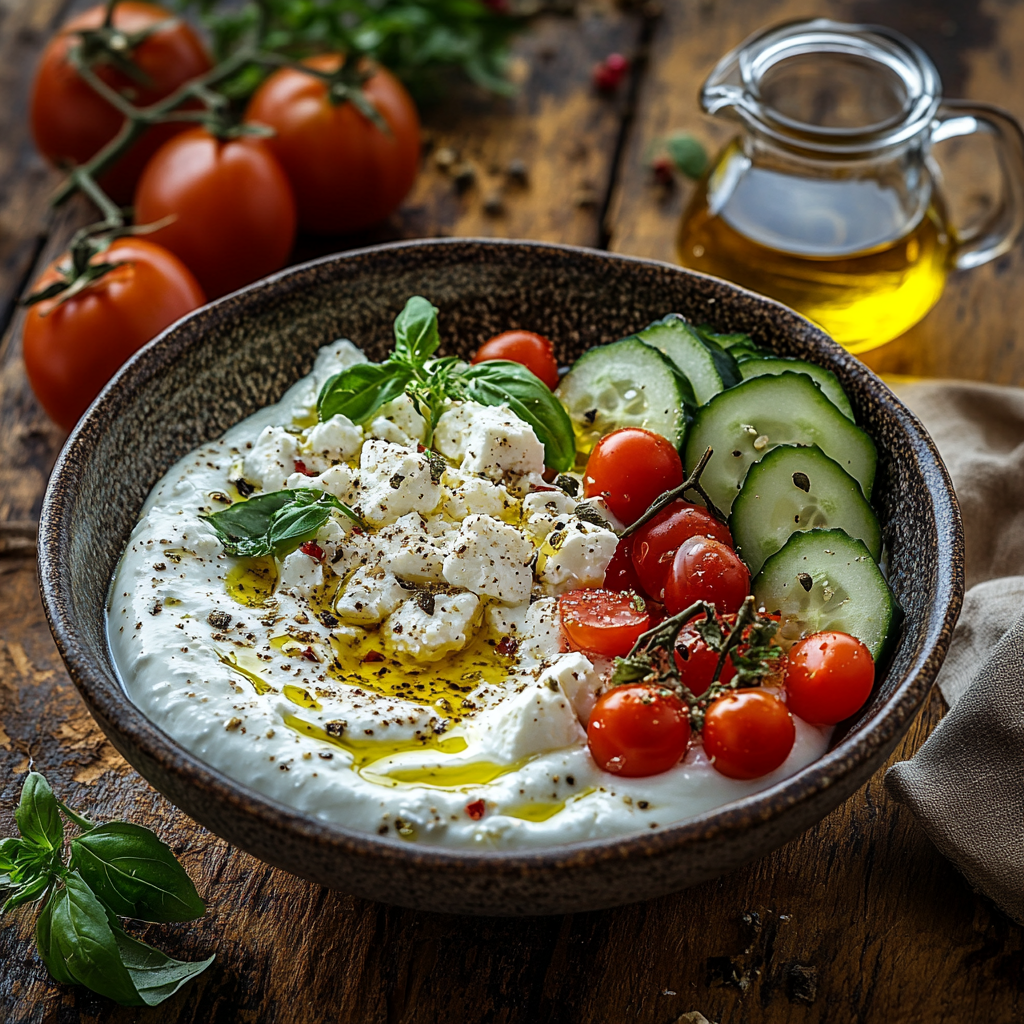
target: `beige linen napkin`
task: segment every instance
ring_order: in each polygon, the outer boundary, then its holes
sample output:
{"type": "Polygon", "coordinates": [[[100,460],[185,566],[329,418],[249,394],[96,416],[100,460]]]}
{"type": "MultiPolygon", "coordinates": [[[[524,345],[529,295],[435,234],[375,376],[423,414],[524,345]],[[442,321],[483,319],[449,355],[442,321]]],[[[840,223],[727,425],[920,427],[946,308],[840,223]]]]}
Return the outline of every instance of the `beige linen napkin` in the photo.
{"type": "Polygon", "coordinates": [[[902,385],[894,389],[930,431],[949,470],[961,507],[965,531],[967,596],[937,683],[951,708],[913,759],[892,766],[885,779],[891,793],[911,808],[938,849],[958,866],[967,879],[1017,921],[1024,924],[1024,389],[952,382],[902,385]]]}

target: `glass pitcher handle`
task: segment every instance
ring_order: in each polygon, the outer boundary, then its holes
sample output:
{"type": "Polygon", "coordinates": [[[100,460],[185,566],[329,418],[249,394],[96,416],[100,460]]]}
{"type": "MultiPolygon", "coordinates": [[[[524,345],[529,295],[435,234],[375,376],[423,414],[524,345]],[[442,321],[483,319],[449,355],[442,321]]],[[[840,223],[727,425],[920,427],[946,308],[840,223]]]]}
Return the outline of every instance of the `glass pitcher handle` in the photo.
{"type": "Polygon", "coordinates": [[[932,143],[981,132],[993,136],[1002,178],[1002,193],[992,215],[957,237],[952,256],[952,264],[955,269],[969,269],[985,263],[1005,253],[1015,245],[1024,229],[1024,132],[1012,116],[994,106],[955,100],[945,100],[939,108],[931,136],[932,143]]]}

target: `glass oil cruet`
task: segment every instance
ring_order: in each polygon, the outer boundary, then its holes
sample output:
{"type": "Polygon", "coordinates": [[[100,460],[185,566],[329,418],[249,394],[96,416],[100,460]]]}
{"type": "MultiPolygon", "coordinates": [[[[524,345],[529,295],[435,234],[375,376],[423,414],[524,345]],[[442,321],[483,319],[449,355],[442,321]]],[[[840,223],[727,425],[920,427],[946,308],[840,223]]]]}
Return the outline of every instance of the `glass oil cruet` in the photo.
{"type": "Polygon", "coordinates": [[[813,19],[784,24],[758,33],[721,59],[703,86],[701,100],[705,112],[737,120],[745,129],[714,160],[683,216],[678,241],[679,260],[686,266],[724,278],[776,298],[812,319],[851,351],[860,353],[885,344],[920,320],[939,299],[948,271],[976,267],[1011,249],[1024,227],[1024,134],[1011,116],[987,105],[941,100],[938,73],[923,50],[888,28],[813,19]],[[1001,192],[984,221],[959,230],[949,222],[942,194],[940,172],[930,150],[935,142],[977,132],[988,133],[994,141],[1002,180],[1001,192]]]}

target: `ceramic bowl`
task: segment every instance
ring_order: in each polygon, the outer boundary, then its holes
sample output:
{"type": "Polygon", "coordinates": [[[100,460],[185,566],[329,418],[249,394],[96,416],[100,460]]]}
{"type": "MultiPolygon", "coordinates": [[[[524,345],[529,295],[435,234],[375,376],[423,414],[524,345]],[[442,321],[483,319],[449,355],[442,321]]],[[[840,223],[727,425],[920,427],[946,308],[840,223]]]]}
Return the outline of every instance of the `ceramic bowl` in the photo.
{"type": "Polygon", "coordinates": [[[877,377],[805,319],[771,300],[678,267],[589,250],[526,242],[435,240],[381,246],[326,258],[293,268],[190,314],[144,348],[115,376],[75,430],[56,463],[42,510],[39,535],[40,584],[52,632],[69,671],[96,720],[120,753],[169,800],[216,834],[265,861],[311,880],[361,896],[416,908],[471,914],[524,915],[590,910],[667,894],[731,870],[798,836],[855,791],[882,765],[924,702],[945,654],[963,595],[962,530],[949,478],[923,426],[877,377]],[[569,363],[589,347],[627,335],[670,310],[727,331],[746,330],[764,347],[824,364],[838,375],[862,424],[875,439],[880,454],[875,499],[888,551],[890,582],[907,615],[901,639],[873,698],[827,754],[783,783],[656,833],[514,853],[453,851],[388,841],[298,814],[205,765],[153,724],[127,699],[114,670],[104,633],[104,607],[114,568],[150,488],[178,458],[270,402],[310,370],[317,347],[345,335],[378,360],[391,348],[393,318],[413,293],[425,294],[439,307],[446,350],[464,355],[498,331],[523,325],[553,338],[561,364],[569,363]]]}

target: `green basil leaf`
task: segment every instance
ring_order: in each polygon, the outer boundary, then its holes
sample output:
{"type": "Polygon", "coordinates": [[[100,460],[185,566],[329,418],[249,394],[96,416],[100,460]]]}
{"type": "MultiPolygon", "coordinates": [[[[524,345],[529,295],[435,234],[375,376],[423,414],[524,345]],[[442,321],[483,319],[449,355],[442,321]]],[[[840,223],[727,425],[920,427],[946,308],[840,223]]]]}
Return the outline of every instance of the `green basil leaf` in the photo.
{"type": "MultiPolygon", "coordinates": [[[[330,500],[313,504],[294,504],[283,509],[275,518],[268,536],[268,540],[272,549],[276,555],[280,556],[295,548],[303,542],[313,538],[330,517],[334,504],[330,500]]],[[[324,494],[324,498],[331,499],[330,495],[324,494]]]]}
{"type": "Polygon", "coordinates": [[[144,1004],[127,969],[124,964],[106,911],[84,880],[73,871],[64,878],[64,887],[54,895],[48,923],[49,958],[44,957],[56,979],[60,973],[78,983],[123,1005],[136,1006],[144,1004]],[[63,968],[50,966],[59,958],[63,963],[63,968]]]}
{"type": "Polygon", "coordinates": [[[294,501],[295,491],[282,490],[254,496],[213,514],[200,516],[212,526],[229,554],[245,557],[257,557],[270,554],[272,550],[269,544],[268,535],[275,515],[284,507],[294,501]]]}
{"type": "Polygon", "coordinates": [[[28,880],[10,896],[1,909],[0,913],[5,913],[27,903],[41,899],[52,882],[52,877],[50,872],[39,874],[28,880]]]}
{"type": "Polygon", "coordinates": [[[482,404],[494,406],[506,405],[520,418],[529,424],[545,448],[545,464],[561,473],[571,468],[575,460],[575,437],[571,422],[562,404],[546,385],[521,364],[502,360],[493,360],[470,366],[463,375],[466,386],[466,397],[482,404]]]}
{"type": "Polygon", "coordinates": [[[337,414],[345,415],[355,423],[362,423],[383,405],[401,395],[412,376],[412,372],[409,367],[393,361],[387,361],[381,364],[367,363],[353,365],[331,377],[324,385],[318,397],[317,408],[319,420],[325,421],[337,414]]]}
{"type": "Polygon", "coordinates": [[[56,798],[44,776],[37,772],[30,772],[24,783],[19,804],[14,813],[15,820],[22,835],[25,839],[48,851],[60,851],[63,845],[64,828],[56,798]]]}
{"type": "Polygon", "coordinates": [[[157,922],[194,920],[205,912],[205,906],[189,877],[168,846],[149,829],[132,823],[113,822],[101,825],[71,841],[71,864],[105,906],[116,915],[157,922]]]}
{"type": "Polygon", "coordinates": [[[174,994],[185,984],[206,970],[214,962],[215,956],[196,962],[183,962],[170,957],[159,950],[127,934],[113,921],[112,929],[122,962],[129,972],[135,987],[143,1002],[149,1006],[156,1006],[174,994]]]}
{"type": "Polygon", "coordinates": [[[419,368],[437,350],[440,344],[437,320],[438,309],[422,296],[412,296],[396,319],[394,325],[394,331],[396,340],[395,355],[398,359],[404,360],[419,368]]]}
{"type": "Polygon", "coordinates": [[[67,889],[62,888],[52,891],[37,918],[35,931],[36,945],[39,953],[52,978],[60,984],[77,984],[76,980],[69,972],[63,956],[54,941],[52,920],[55,910],[63,910],[62,904],[68,899],[67,889]]]}
{"type": "Polygon", "coordinates": [[[14,837],[10,837],[0,840],[0,874],[7,875],[14,869],[17,863],[16,857],[23,845],[22,841],[14,837]]]}
{"type": "Polygon", "coordinates": [[[74,810],[58,798],[57,802],[61,811],[68,819],[79,827],[83,831],[88,831],[96,826],[96,823],[84,815],[74,810]]]}

